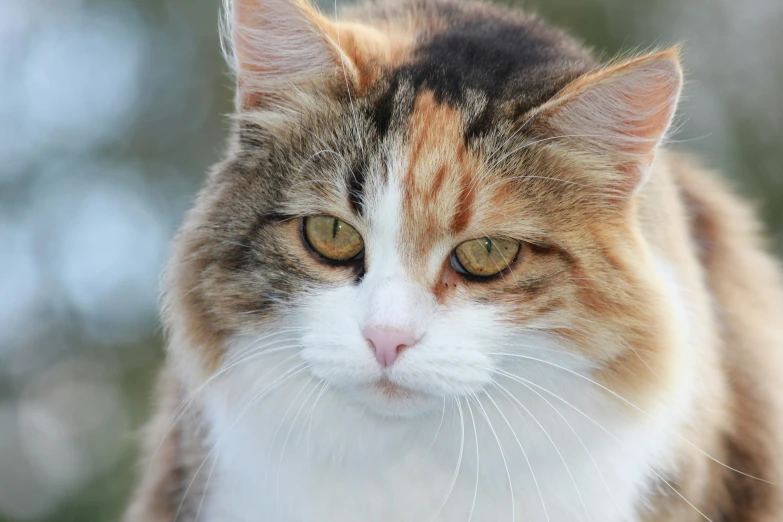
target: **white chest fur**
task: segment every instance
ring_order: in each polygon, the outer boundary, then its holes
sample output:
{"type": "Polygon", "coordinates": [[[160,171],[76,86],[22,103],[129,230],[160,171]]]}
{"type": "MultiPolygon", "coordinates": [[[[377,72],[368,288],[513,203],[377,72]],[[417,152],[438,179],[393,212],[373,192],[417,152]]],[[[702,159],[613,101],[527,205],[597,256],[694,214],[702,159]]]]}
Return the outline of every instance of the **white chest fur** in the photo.
{"type": "Polygon", "coordinates": [[[207,411],[214,428],[216,449],[200,473],[211,475],[199,520],[207,522],[275,522],[492,521],[631,521],[653,475],[652,463],[660,464],[671,435],[638,418],[632,426],[611,408],[606,395],[578,378],[566,379],[561,374],[535,367],[530,374],[516,373],[542,387],[528,388],[511,380],[498,382],[520,402],[498,393],[483,396],[480,401],[447,401],[443,412],[417,419],[384,419],[362,409],[337,389],[325,389],[302,373],[288,380],[250,409],[237,396],[241,377],[219,383],[208,393],[207,411]],[[553,396],[568,397],[570,407],[553,396]]]}

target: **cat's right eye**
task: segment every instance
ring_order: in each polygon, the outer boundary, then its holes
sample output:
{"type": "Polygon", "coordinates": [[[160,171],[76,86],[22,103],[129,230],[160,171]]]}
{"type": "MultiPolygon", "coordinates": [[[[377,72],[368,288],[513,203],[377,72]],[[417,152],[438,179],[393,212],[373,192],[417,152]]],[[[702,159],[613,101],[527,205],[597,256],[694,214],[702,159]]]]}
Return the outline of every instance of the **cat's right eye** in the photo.
{"type": "Polygon", "coordinates": [[[303,230],[305,239],[310,248],[322,257],[330,261],[343,263],[360,258],[364,250],[364,245],[362,237],[354,228],[338,218],[331,216],[311,216],[304,219],[303,230]]]}

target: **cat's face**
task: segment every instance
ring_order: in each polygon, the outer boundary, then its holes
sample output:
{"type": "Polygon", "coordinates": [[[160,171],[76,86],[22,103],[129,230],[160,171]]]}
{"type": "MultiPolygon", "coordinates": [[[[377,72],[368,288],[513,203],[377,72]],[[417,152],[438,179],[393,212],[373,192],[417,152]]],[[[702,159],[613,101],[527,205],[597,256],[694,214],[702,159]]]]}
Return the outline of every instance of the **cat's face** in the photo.
{"type": "MultiPolygon", "coordinates": [[[[467,118],[457,110],[436,102],[431,92],[417,94],[406,128],[393,130],[383,139],[367,140],[357,137],[349,118],[337,144],[318,139],[320,150],[334,150],[310,172],[308,182],[284,191],[296,202],[282,213],[298,217],[285,225],[285,236],[309,282],[297,285],[301,290],[284,315],[300,318],[302,355],[313,374],[347,391],[350,396],[382,412],[415,412],[427,407],[440,407],[444,398],[476,393],[493,380],[494,361],[521,343],[552,347],[545,335],[531,333],[562,314],[552,302],[571,293],[560,282],[569,273],[567,255],[543,231],[551,226],[535,205],[521,197],[521,189],[510,173],[486,167],[487,158],[473,152],[463,139],[467,118]],[[336,227],[344,227],[362,238],[362,251],[340,266],[312,247],[320,242],[340,244],[336,227]],[[358,166],[344,163],[346,145],[358,166]],[[309,225],[319,220],[327,225],[323,231],[309,225]]],[[[360,136],[372,135],[371,122],[365,122],[360,136]]],[[[551,204],[549,220],[556,219],[557,205],[551,204]]]]}
{"type": "MultiPolygon", "coordinates": [[[[349,91],[323,82],[290,93],[284,101],[261,91],[241,92],[237,137],[231,157],[214,172],[180,238],[171,280],[172,321],[185,330],[208,374],[267,351],[286,355],[262,380],[268,385],[293,374],[309,376],[327,384],[352,403],[381,415],[407,417],[440,410],[445,401],[481,393],[512,375],[522,379],[553,365],[579,372],[610,367],[628,351],[629,344],[647,353],[669,340],[668,311],[658,285],[653,256],[645,249],[633,224],[633,193],[674,108],[659,103],[644,121],[613,121],[612,109],[624,115],[640,101],[631,97],[622,108],[614,90],[667,101],[679,91],[679,75],[672,54],[638,60],[639,64],[583,76],[588,66],[575,54],[567,64],[535,65],[543,83],[535,93],[504,88],[524,71],[491,80],[491,90],[467,74],[445,75],[440,85],[429,73],[434,58],[418,53],[398,67],[374,67],[367,86],[345,71],[349,91]],[[624,126],[637,123],[640,131],[629,140],[624,126]],[[600,152],[605,140],[619,150],[600,152]],[[603,95],[609,102],[598,108],[603,95]]],[[[626,359],[620,380],[632,377],[636,362],[626,359]]],[[[346,58],[364,63],[353,48],[346,58]]],[[[452,67],[470,67],[457,58],[452,67]]]]}

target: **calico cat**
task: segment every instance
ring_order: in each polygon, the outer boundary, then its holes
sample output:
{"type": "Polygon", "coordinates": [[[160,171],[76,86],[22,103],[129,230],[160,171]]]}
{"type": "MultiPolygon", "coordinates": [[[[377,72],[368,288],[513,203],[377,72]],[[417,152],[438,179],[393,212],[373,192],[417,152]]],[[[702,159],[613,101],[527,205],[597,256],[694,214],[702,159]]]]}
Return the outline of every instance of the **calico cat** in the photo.
{"type": "Polygon", "coordinates": [[[139,485],[126,519],[130,522],[184,521],[235,522],[533,521],[656,522],[669,521],[770,522],[783,520],[783,294],[777,265],[761,246],[756,218],[726,188],[687,156],[661,150],[683,86],[677,48],[600,65],[571,37],[526,14],[493,5],[442,0],[397,0],[356,8],[334,22],[302,0],[234,0],[226,5],[228,52],[237,80],[235,128],[226,159],[212,171],[178,235],[166,279],[165,319],[170,339],[139,485]]]}

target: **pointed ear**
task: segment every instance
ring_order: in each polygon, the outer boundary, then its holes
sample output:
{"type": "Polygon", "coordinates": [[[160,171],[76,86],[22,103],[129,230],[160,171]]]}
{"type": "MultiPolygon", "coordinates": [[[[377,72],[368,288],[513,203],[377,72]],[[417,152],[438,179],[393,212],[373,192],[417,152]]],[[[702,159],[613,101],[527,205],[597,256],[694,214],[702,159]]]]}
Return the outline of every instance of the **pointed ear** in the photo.
{"type": "Polygon", "coordinates": [[[250,109],[281,102],[296,89],[309,84],[321,85],[339,81],[343,85],[355,83],[357,74],[354,64],[338,45],[339,34],[335,25],[315,10],[307,0],[224,0],[226,20],[224,31],[229,49],[227,53],[236,76],[238,85],[237,100],[238,109],[250,109]]]}
{"type": "Polygon", "coordinates": [[[530,121],[548,136],[567,139],[586,152],[596,154],[609,167],[618,169],[623,177],[620,182],[626,190],[632,190],[644,181],[654,158],[657,147],[664,138],[674,116],[682,85],[682,72],[679,62],[679,48],[671,49],[641,57],[588,74],[574,81],[548,102],[539,108],[530,121]]]}

